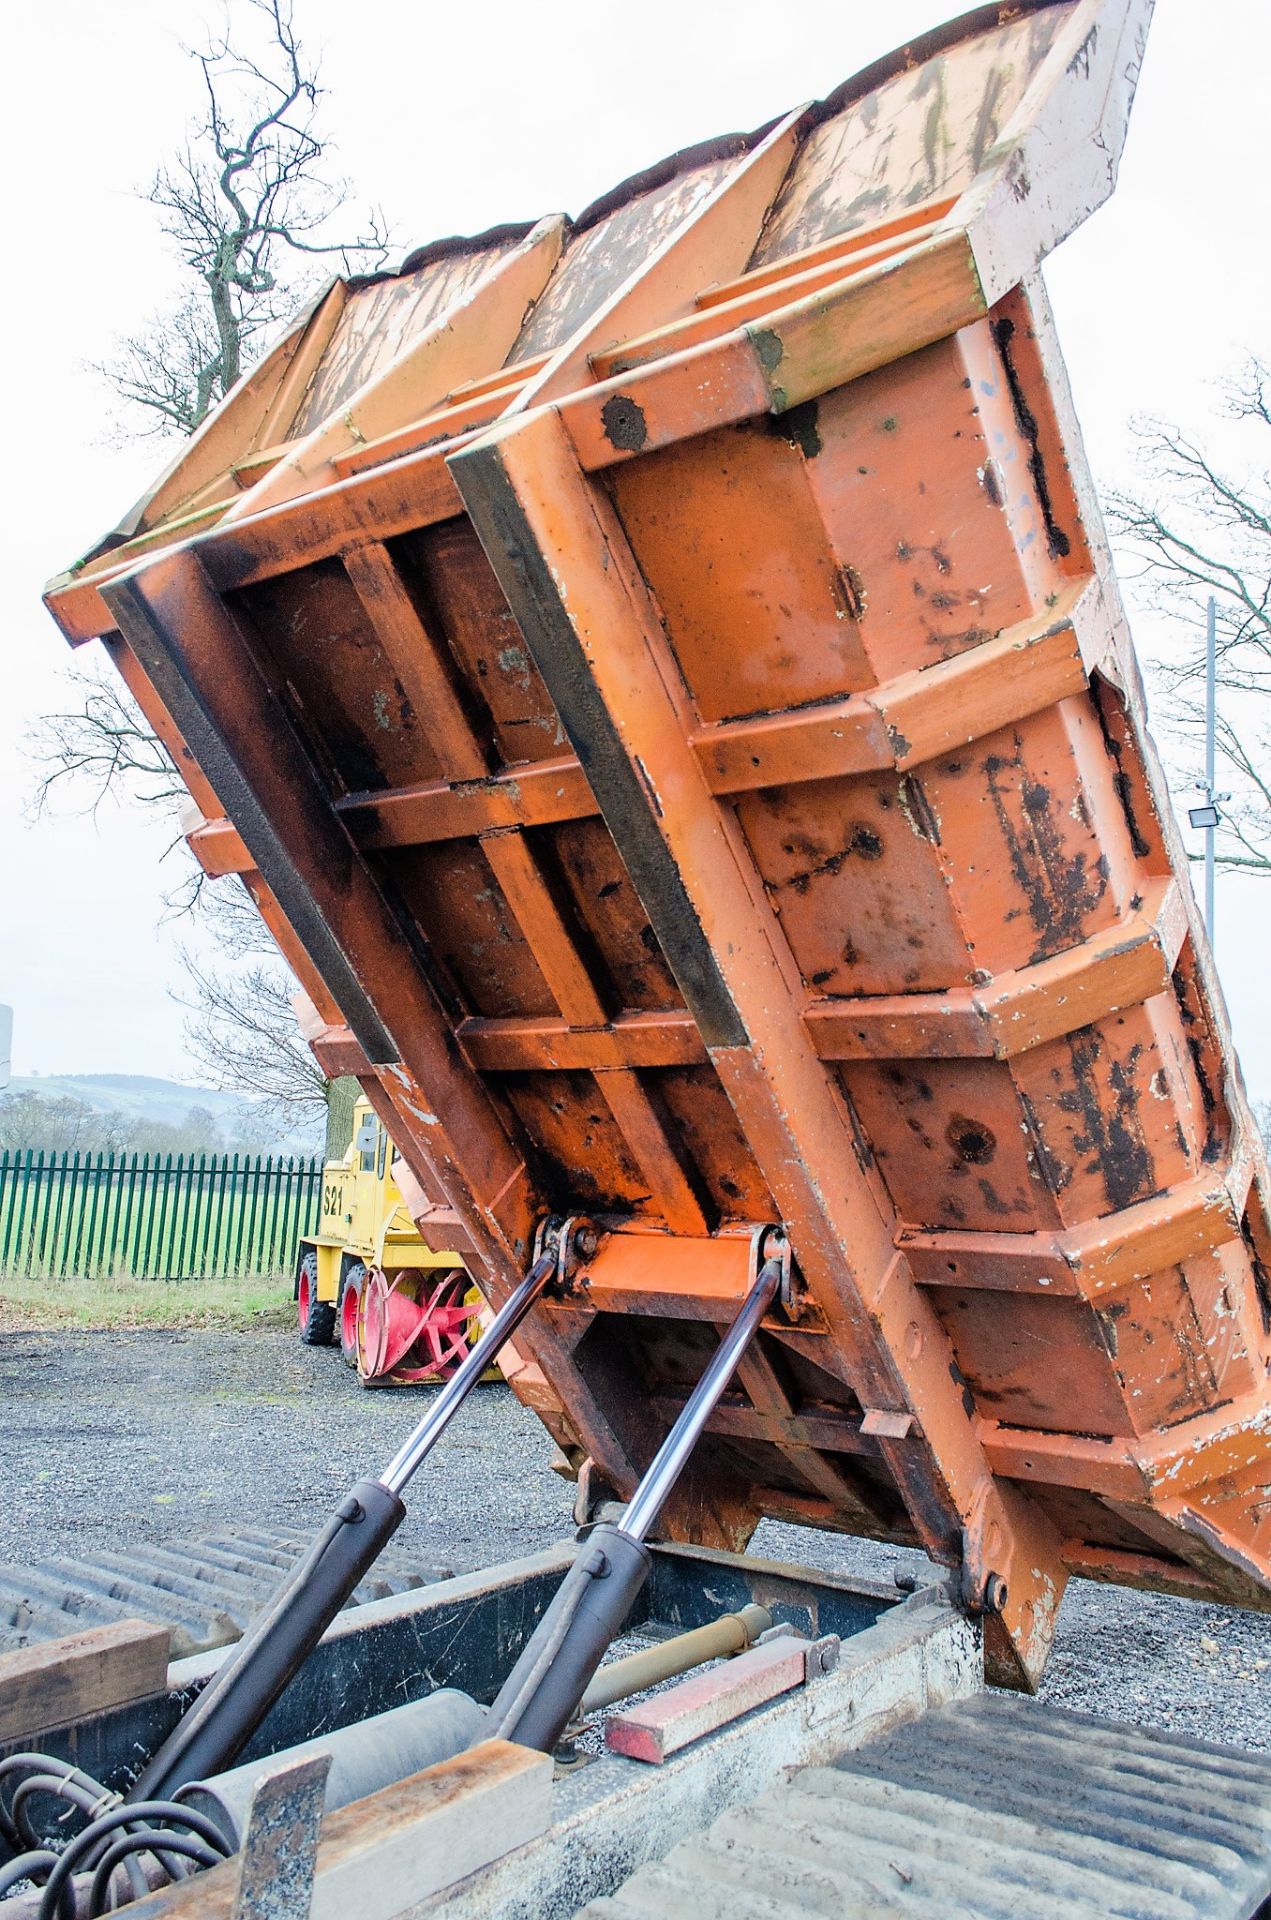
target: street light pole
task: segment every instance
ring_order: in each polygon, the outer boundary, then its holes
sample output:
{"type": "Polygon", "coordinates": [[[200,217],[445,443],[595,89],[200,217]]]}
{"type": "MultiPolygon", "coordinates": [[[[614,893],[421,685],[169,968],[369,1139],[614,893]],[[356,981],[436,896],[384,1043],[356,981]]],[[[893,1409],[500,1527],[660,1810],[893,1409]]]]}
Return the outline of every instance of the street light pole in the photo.
{"type": "Polygon", "coordinates": [[[1211,595],[1207,609],[1205,702],[1205,769],[1203,781],[1199,784],[1204,803],[1188,809],[1190,826],[1205,833],[1205,889],[1204,912],[1211,950],[1215,942],[1215,850],[1216,831],[1220,821],[1218,803],[1230,799],[1230,794],[1218,795],[1215,790],[1216,768],[1216,601],[1211,595]]]}
{"type": "Polygon", "coordinates": [[[1206,733],[1205,756],[1205,800],[1210,811],[1209,822],[1205,829],[1205,919],[1212,950],[1215,943],[1215,847],[1216,825],[1215,788],[1216,764],[1216,601],[1210,596],[1207,609],[1206,652],[1206,733]]]}

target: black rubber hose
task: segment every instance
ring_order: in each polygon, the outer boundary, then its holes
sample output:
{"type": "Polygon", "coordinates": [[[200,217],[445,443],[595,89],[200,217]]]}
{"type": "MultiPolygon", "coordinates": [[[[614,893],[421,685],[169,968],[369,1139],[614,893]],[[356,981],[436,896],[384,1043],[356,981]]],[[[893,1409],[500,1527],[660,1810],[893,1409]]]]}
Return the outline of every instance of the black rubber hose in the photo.
{"type": "MultiPolygon", "coordinates": [[[[224,1849],[227,1843],[213,1822],[193,1809],[165,1800],[117,1805],[74,1837],[59,1856],[46,1884],[38,1912],[38,1920],[55,1920],[60,1912],[68,1920],[74,1920],[74,1904],[70,1882],[75,1871],[92,1857],[101,1843],[114,1831],[159,1820],[168,1821],[188,1829],[215,1849],[224,1849]]],[[[159,1847],[167,1846],[168,1835],[159,1833],[159,1847]]]]}
{"type": "Polygon", "coordinates": [[[26,1844],[3,1800],[3,1784],[14,1773],[41,1773],[74,1782],[96,1797],[94,1805],[104,1810],[119,1797],[73,1764],[52,1756],[32,1751],[25,1751],[10,1755],[0,1761],[0,1831],[15,1849],[19,1850],[26,1844]]]}
{"type": "Polygon", "coordinates": [[[111,1878],[119,1865],[132,1855],[146,1850],[157,1855],[178,1854],[205,1868],[219,1864],[228,1856],[224,1849],[218,1851],[192,1835],[185,1835],[149,1828],[128,1831],[108,1847],[96,1867],[89,1893],[88,1908],[93,1920],[102,1913],[111,1878]]]}
{"type": "Polygon", "coordinates": [[[103,1800],[111,1804],[117,1802],[118,1795],[95,1793],[77,1780],[47,1772],[29,1774],[16,1789],[11,1805],[13,1821],[27,1847],[38,1848],[45,1844],[26,1812],[26,1802],[38,1795],[47,1795],[59,1798],[77,1807],[88,1816],[90,1822],[101,1813],[109,1810],[109,1805],[103,1805],[103,1800]]]}
{"type": "Polygon", "coordinates": [[[237,1646],[129,1790],[129,1801],[166,1797],[184,1784],[225,1771],[235,1760],[405,1517],[402,1500],[378,1481],[358,1481],[338,1507],[306,1557],[237,1646]]]}
{"type": "Polygon", "coordinates": [[[57,1863],[58,1855],[50,1849],[38,1848],[20,1854],[0,1868],[0,1899],[4,1898],[17,1883],[23,1879],[40,1880],[57,1863]]]}

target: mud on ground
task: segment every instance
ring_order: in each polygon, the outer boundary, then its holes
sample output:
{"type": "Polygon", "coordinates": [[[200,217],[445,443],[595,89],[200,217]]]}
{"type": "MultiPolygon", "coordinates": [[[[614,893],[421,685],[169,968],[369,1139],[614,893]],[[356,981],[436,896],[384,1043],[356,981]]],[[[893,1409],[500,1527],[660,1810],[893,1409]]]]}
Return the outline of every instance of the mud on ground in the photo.
{"type": "MultiPolygon", "coordinates": [[[[364,1390],[334,1349],[304,1349],[290,1332],[267,1329],[249,1332],[7,1333],[0,1340],[0,1561],[13,1564],[83,1547],[125,1548],[237,1525],[315,1525],[354,1478],[384,1465],[420,1414],[428,1389],[364,1390]]],[[[1070,1586],[1043,1694],[1056,1703],[1218,1742],[1271,1751],[1271,1617],[1077,1583],[1070,1586]]],[[[573,1487],[551,1471],[552,1444],[539,1424],[502,1385],[482,1385],[415,1483],[399,1541],[426,1563],[460,1571],[538,1550],[569,1533],[573,1487]]],[[[754,1538],[754,1552],[887,1579],[894,1567],[920,1564],[918,1555],[766,1521],[754,1538]]]]}

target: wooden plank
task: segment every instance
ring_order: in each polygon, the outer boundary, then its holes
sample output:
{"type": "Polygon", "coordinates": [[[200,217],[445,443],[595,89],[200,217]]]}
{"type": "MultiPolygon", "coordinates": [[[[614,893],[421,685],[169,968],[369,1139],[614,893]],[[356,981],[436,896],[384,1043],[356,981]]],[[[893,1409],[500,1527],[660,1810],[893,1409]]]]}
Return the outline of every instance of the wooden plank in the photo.
{"type": "Polygon", "coordinates": [[[807,296],[744,329],[765,372],[772,409],[779,412],[817,397],[952,333],[984,315],[986,305],[966,234],[955,228],[896,257],[868,269],[852,280],[807,296]]]}
{"type": "Polygon", "coordinates": [[[912,240],[917,232],[934,226],[948,214],[956,203],[956,198],[947,196],[922,202],[900,214],[865,227],[861,227],[782,256],[766,265],[752,268],[733,281],[712,286],[699,297],[699,305],[718,304],[746,291],[783,282],[790,275],[829,261],[869,252],[880,243],[904,236],[912,240]]]}
{"type": "Polygon", "coordinates": [[[1146,1279],[1163,1269],[1237,1239],[1250,1176],[1247,1164],[1224,1171],[1215,1170],[1119,1212],[1068,1231],[1061,1239],[1084,1294],[1091,1298],[1146,1279]]]}
{"type": "Polygon", "coordinates": [[[446,667],[447,649],[429,632],[385,546],[376,540],[347,550],[343,557],[345,569],[363,610],[381,644],[393,672],[416,713],[425,716],[442,758],[448,761],[463,756],[455,772],[469,778],[489,771],[455,684],[446,667]]]}
{"type": "Polygon", "coordinates": [[[897,1236],[918,1284],[1098,1299],[1108,1292],[1136,1284],[1187,1259],[1210,1252],[1237,1239],[1250,1176],[1247,1166],[1227,1172],[1213,1171],[1107,1216],[1058,1233],[932,1232],[905,1229],[897,1236]]]}
{"type": "Polygon", "coordinates": [[[859,276],[802,298],[728,334],[561,400],[559,408],[584,470],[592,471],[701,433],[770,412],[780,413],[957,331],[987,311],[964,233],[956,229],[862,272],[859,276]]]}
{"type": "Polygon", "coordinates": [[[497,418],[508,397],[508,391],[496,391],[456,404],[446,404],[425,413],[401,426],[331,457],[332,472],[340,479],[350,478],[438,443],[456,438],[488,424],[497,418]]]}
{"type": "Polygon", "coordinates": [[[609,379],[671,353],[683,351],[710,341],[723,332],[765,315],[774,305],[800,299],[826,288],[836,287],[880,261],[892,258],[931,237],[936,228],[928,227],[878,244],[861,254],[831,256],[825,262],[767,279],[758,288],[748,288],[745,279],[732,283],[735,291],[725,302],[707,293],[698,297],[698,312],[641,336],[613,350],[592,356],[592,368],[598,378],[609,379]]]}
{"type": "Polygon", "coordinates": [[[1160,1555],[1118,1549],[1074,1540],[1064,1543],[1064,1561],[1071,1575],[1099,1583],[1124,1586],[1186,1598],[1222,1602],[1226,1596],[1202,1572],[1186,1563],[1160,1555]]]}
{"type": "Polygon", "coordinates": [[[783,1635],[684,1680],[643,1702],[609,1718],[606,1729],[606,1746],[613,1752],[652,1764],[662,1764],[677,1751],[779,1695],[806,1684],[807,1662],[812,1643],[793,1635],[783,1635]]]}
{"type": "Polygon", "coordinates": [[[410,339],[386,367],[377,370],[297,442],[280,462],[225,514],[227,522],[312,492],[339,479],[336,457],[430,411],[459,381],[490,370],[491,360],[500,364],[515,341],[526,311],[545,286],[561,249],[564,221],[558,216],[541,222],[517,245],[493,253],[477,280],[444,307],[423,331],[410,339]]]}
{"type": "Polygon", "coordinates": [[[1055,1233],[947,1232],[903,1228],[896,1237],[917,1283],[922,1286],[969,1288],[1058,1296],[1079,1297],[1083,1291],[1055,1233]]]}
{"type": "Polygon", "coordinates": [[[492,373],[476,378],[456,387],[446,396],[448,401],[460,401],[519,385],[545,366],[552,356],[550,352],[545,351],[507,364],[492,373]]]}
{"type": "Polygon", "coordinates": [[[490,1740],[331,1814],[323,1822],[311,1912],[314,1920],[387,1920],[545,1833],[552,1817],[552,1758],[502,1740],[490,1740]]]}
{"type": "Polygon", "coordinates": [[[295,443],[287,442],[249,454],[233,463],[231,469],[232,480],[240,492],[246,492],[285,458],[295,443]]]}
{"type": "Polygon", "coordinates": [[[1003,973],[985,987],[936,993],[813,1001],[804,1011],[804,1022],[822,1059],[979,1058],[1009,1059],[1166,991],[1184,934],[1177,884],[1164,878],[1151,884],[1140,909],[1087,941],[1050,958],[1003,973]]]}
{"type": "Polygon", "coordinates": [[[996,1053],[993,1033],[987,1018],[969,991],[816,1001],[805,1009],[802,1020],[821,1060],[957,1058],[993,1058],[996,1053]]]}
{"type": "Polygon", "coordinates": [[[1048,960],[1001,975],[974,996],[993,1035],[995,1054],[1007,1059],[1167,991],[1184,933],[1177,883],[1163,880],[1153,883],[1140,910],[1125,921],[1048,960]]]}
{"type": "Polygon", "coordinates": [[[332,1079],[344,1076],[362,1077],[370,1073],[371,1069],[363,1049],[347,1027],[336,1023],[322,1023],[311,1030],[305,1030],[305,1036],[318,1063],[327,1077],[332,1079]]]}
{"type": "Polygon", "coordinates": [[[1134,1443],[1124,1438],[1105,1440],[1064,1433],[1008,1428],[985,1423],[983,1438],[985,1452],[996,1474],[1026,1485],[1053,1486],[1131,1502],[1145,1502],[1150,1496],[1150,1478],[1137,1457],[1134,1443]]]}
{"type": "Polygon", "coordinates": [[[1040,712],[1064,698],[1085,691],[1088,684],[1073,623],[1073,612],[1090,584],[1079,580],[1060,605],[1003,633],[932,668],[904,673],[868,697],[881,716],[893,748],[895,766],[905,770],[984,737],[1011,723],[1040,712]]]}
{"type": "Polygon", "coordinates": [[[124,1620],[0,1655],[0,1742],[16,1741],[71,1721],[78,1721],[167,1689],[170,1629],[137,1620],[124,1620]]]}
{"type": "Polygon", "coordinates": [[[463,507],[445,463],[448,448],[427,450],[390,468],[327,489],[317,496],[303,497],[214,529],[200,545],[200,561],[210,579],[222,593],[337,555],[369,538],[383,540],[455,517],[463,507]]]}
{"type": "Polygon", "coordinates": [[[200,815],[199,823],[186,831],[187,843],[203,871],[210,877],[219,878],[231,874],[241,874],[253,870],[253,861],[237,829],[224,816],[204,821],[200,815]]]}
{"type": "Polygon", "coordinates": [[[1017,625],[949,660],[904,674],[878,688],[815,707],[696,729],[691,738],[713,793],[722,794],[848,775],[891,766],[905,770],[1038,712],[1088,686],[1073,619],[1090,583],[1078,581],[1059,607],[1017,625]]]}
{"type": "MultiPolygon", "coordinates": [[[[762,1409],[727,1398],[720,1401],[708,1420],[705,1431],[736,1438],[788,1445],[792,1449],[818,1449],[828,1453],[843,1453],[882,1461],[882,1448],[878,1438],[864,1434],[860,1420],[845,1414],[811,1411],[782,1413],[776,1408],[762,1409]]],[[[668,1428],[682,1410],[682,1403],[670,1395],[658,1395],[654,1402],[660,1418],[668,1428]]],[[[832,1504],[839,1505],[841,1496],[836,1490],[832,1504]]]]}
{"type": "Polygon", "coordinates": [[[720,796],[782,784],[873,771],[893,764],[893,749],[881,716],[862,694],[816,707],[699,727],[690,736],[710,789],[720,796]]]}

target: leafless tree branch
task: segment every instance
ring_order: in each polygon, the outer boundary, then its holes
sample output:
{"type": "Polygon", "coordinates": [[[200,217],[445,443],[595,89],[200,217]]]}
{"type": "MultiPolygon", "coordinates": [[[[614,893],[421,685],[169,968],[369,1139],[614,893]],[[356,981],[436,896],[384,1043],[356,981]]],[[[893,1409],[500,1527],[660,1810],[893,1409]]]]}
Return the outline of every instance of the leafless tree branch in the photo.
{"type": "MultiPolygon", "coordinates": [[[[224,27],[203,49],[188,49],[199,70],[204,107],[180,149],[157,168],[146,195],[178,257],[179,273],[171,303],[98,367],[124,405],[134,435],[191,434],[238,380],[265,334],[286,319],[312,290],[318,261],[336,261],[346,273],[381,265],[389,243],[382,216],[370,215],[355,236],[333,235],[330,224],[347,203],[346,184],[330,171],[330,148],[318,121],[324,90],[296,29],[293,0],[227,0],[224,27]]],[[[327,1082],[300,1037],[290,1003],[296,986],[240,882],[210,883],[187,856],[166,901],[168,915],[188,916],[222,957],[211,965],[191,946],[183,949],[189,1049],[217,1088],[248,1094],[279,1120],[317,1112],[325,1105],[327,1082]]],[[[113,673],[73,672],[65,709],[45,718],[30,749],[38,767],[32,810],[38,814],[68,801],[94,813],[108,796],[172,815],[187,793],[173,761],[113,673]]]]}
{"type": "Polygon", "coordinates": [[[99,367],[144,433],[190,433],[239,379],[261,334],[279,324],[312,289],[314,263],[322,259],[337,261],[345,272],[379,266],[387,255],[388,235],[381,215],[372,213],[354,236],[332,236],[329,224],[347,203],[347,184],[329,171],[330,146],[318,127],[323,90],[296,30],[292,0],[233,0],[222,34],[203,50],[189,49],[200,70],[207,107],[182,148],[156,171],[147,194],[180,261],[181,281],[173,301],[99,367]]]}
{"type": "Polygon", "coordinates": [[[187,797],[186,788],[163,745],[153,733],[124,685],[115,674],[89,668],[73,670],[66,676],[68,695],[65,709],[41,716],[27,748],[39,771],[29,810],[36,818],[55,811],[63,802],[80,801],[78,811],[96,814],[108,796],[117,801],[128,799],[147,807],[173,810],[187,797]]]}
{"type": "Polygon", "coordinates": [[[1154,664],[1166,727],[1178,743],[1185,773],[1199,774],[1204,731],[1202,634],[1210,595],[1217,604],[1217,660],[1222,703],[1216,735],[1222,785],[1232,789],[1223,807],[1217,854],[1223,866],[1271,874],[1271,370],[1253,359],[1225,388],[1225,413],[1242,427],[1247,463],[1243,471],[1226,470],[1197,439],[1157,419],[1138,423],[1143,488],[1112,494],[1109,515],[1113,531],[1135,559],[1141,596],[1191,645],[1154,664]]]}

